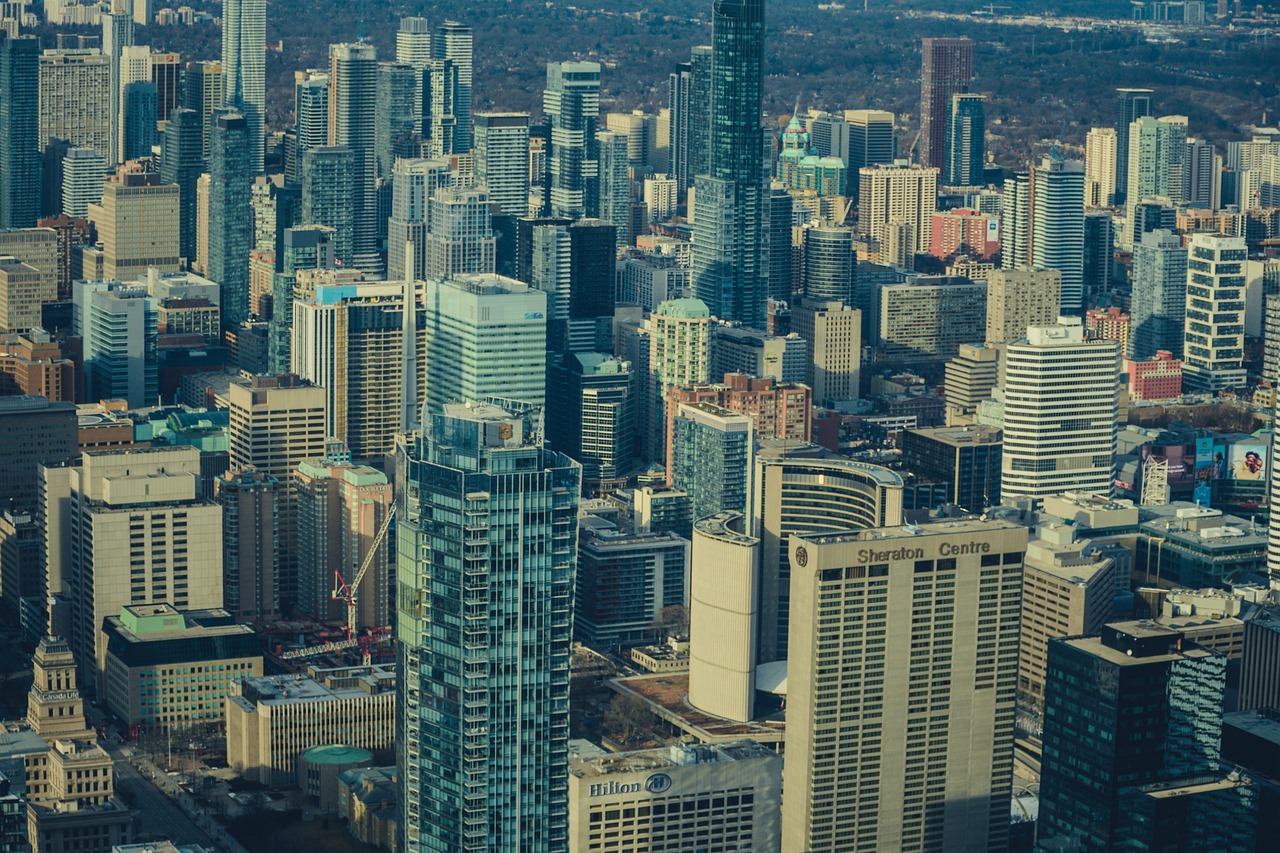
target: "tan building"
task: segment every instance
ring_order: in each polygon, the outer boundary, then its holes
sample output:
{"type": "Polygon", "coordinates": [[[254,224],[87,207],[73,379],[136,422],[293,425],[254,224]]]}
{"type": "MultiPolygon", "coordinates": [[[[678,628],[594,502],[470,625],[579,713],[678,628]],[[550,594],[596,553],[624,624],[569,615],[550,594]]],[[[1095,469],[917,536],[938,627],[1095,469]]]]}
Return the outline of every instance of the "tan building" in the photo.
{"type": "Polygon", "coordinates": [[[1106,208],[1115,204],[1118,139],[1116,129],[1109,127],[1095,127],[1090,129],[1086,135],[1085,156],[1085,206],[1092,208],[1106,208]]]}
{"type": "Polygon", "coordinates": [[[12,257],[0,257],[0,333],[9,332],[19,333],[42,327],[41,311],[42,303],[56,299],[56,283],[46,282],[46,276],[37,269],[12,257]]]}
{"type": "Polygon", "coordinates": [[[396,676],[393,664],[327,669],[308,668],[306,675],[268,676],[240,681],[227,701],[227,760],[242,777],[274,787],[295,785],[297,757],[315,745],[340,744],[375,751],[390,749],[394,741],[396,722],[396,676]]]}
{"type": "Polygon", "coordinates": [[[813,390],[813,399],[817,405],[829,406],[842,401],[849,401],[858,399],[862,350],[861,330],[862,312],[837,301],[824,301],[799,298],[794,300],[791,312],[791,331],[800,335],[805,342],[808,358],[808,383],[813,390]]]}
{"type": "Polygon", "coordinates": [[[932,217],[936,210],[938,169],[919,166],[899,159],[893,163],[861,167],[859,174],[859,231],[884,246],[895,239],[891,233],[896,225],[905,245],[902,254],[923,254],[929,251],[932,233],[932,217]]]}
{"type": "Polygon", "coordinates": [[[196,242],[195,257],[190,264],[193,271],[202,275],[208,273],[209,255],[209,207],[210,177],[208,172],[203,172],[197,180],[196,201],[196,242]]]}
{"type": "Polygon", "coordinates": [[[159,335],[200,335],[208,343],[220,343],[222,336],[220,306],[204,298],[167,298],[160,301],[157,308],[157,321],[159,335]]]}
{"type": "Polygon", "coordinates": [[[43,277],[41,284],[41,293],[48,293],[51,285],[56,296],[50,298],[56,298],[59,275],[59,256],[58,233],[54,228],[39,227],[19,229],[0,229],[0,257],[11,257],[40,271],[43,277]]]}
{"type": "Polygon", "coordinates": [[[75,400],[75,364],[69,359],[63,358],[60,348],[43,329],[34,329],[25,333],[0,336],[0,394],[7,395],[19,394],[41,396],[54,402],[75,400]]]}
{"type": "Polygon", "coordinates": [[[1002,270],[993,271],[987,278],[986,342],[989,345],[1020,341],[1026,337],[1028,327],[1051,325],[1056,321],[1060,311],[1061,273],[1056,270],[1002,270]]]}
{"type": "Polygon", "coordinates": [[[272,619],[279,615],[278,573],[280,556],[279,525],[279,504],[280,482],[276,479],[251,467],[229,471],[214,480],[215,499],[223,506],[224,607],[241,620],[251,621],[272,619]]]}
{"type": "Polygon", "coordinates": [[[855,850],[907,851],[1000,850],[1007,845],[1012,777],[1021,575],[1028,531],[1009,521],[968,519],[853,533],[791,537],[791,632],[787,674],[787,718],[782,850],[818,853],[855,850]]]}
{"type": "Polygon", "coordinates": [[[179,272],[179,188],[177,184],[163,184],[157,173],[142,172],[135,164],[124,164],[104,185],[101,204],[89,204],[88,218],[96,228],[103,255],[103,277],[128,282],[145,277],[148,267],[155,267],[160,273],[179,272]]]}
{"type": "Polygon", "coordinates": [[[234,623],[226,610],[212,610],[180,612],[166,603],[124,607],[118,616],[108,617],[99,634],[97,654],[98,694],[115,716],[130,725],[186,726],[223,720],[226,700],[236,682],[247,677],[259,677],[263,672],[261,641],[250,626],[234,623]]]}
{"type": "Polygon", "coordinates": [[[984,347],[971,344],[961,344],[957,356],[946,363],[944,385],[948,425],[971,423],[980,403],[988,398],[999,382],[999,366],[1000,352],[998,348],[984,347]]]}
{"type": "Polygon", "coordinates": [[[775,751],[750,739],[715,745],[681,745],[571,760],[569,775],[569,853],[628,853],[645,850],[736,851],[743,853],[776,853],[779,849],[782,757],[775,751]]]}
{"type": "Polygon", "coordinates": [[[1038,537],[1028,543],[1024,568],[1021,625],[1021,641],[1018,666],[1018,694],[1024,701],[1039,706],[1043,703],[1048,641],[1056,637],[1094,635],[1111,618],[1115,594],[1123,587],[1114,560],[1097,552],[1088,540],[1073,541],[1074,527],[1059,523],[1046,523],[1037,528],[1038,537]]]}
{"type": "Polygon", "coordinates": [[[125,606],[168,603],[181,610],[215,609],[222,606],[221,507],[199,498],[200,452],[195,447],[150,447],[125,450],[85,451],[80,465],[66,470],[65,476],[47,476],[45,494],[46,553],[50,555],[49,593],[60,594],[69,609],[70,626],[67,638],[86,677],[93,673],[99,632],[107,617],[118,615],[125,606]],[[55,555],[61,563],[55,573],[55,555]]]}
{"type": "Polygon", "coordinates": [[[241,469],[250,466],[276,479],[280,485],[278,512],[280,561],[278,587],[281,607],[297,600],[297,509],[294,470],[303,460],[324,457],[326,432],[326,396],[323,388],[305,384],[294,375],[256,376],[247,384],[233,384],[228,391],[229,423],[228,439],[231,467],[241,469]]]}
{"type": "Polygon", "coordinates": [[[100,51],[80,50],[45,50],[39,60],[38,80],[39,88],[39,149],[44,150],[52,139],[65,140],[75,147],[92,148],[107,159],[113,150],[111,142],[111,99],[102,95],[110,88],[111,58],[100,51]]]}

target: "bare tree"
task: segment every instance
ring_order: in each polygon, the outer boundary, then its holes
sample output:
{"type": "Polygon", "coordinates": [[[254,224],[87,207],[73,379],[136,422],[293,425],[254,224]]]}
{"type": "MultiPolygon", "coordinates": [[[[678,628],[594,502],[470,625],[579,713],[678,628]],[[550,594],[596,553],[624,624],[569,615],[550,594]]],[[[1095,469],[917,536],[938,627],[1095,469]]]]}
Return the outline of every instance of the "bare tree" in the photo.
{"type": "Polygon", "coordinates": [[[617,695],[611,702],[604,715],[603,722],[606,729],[617,742],[625,744],[638,738],[646,732],[650,713],[645,701],[632,693],[617,695]]]}
{"type": "Polygon", "coordinates": [[[690,626],[688,609],[682,605],[668,605],[661,609],[655,621],[655,627],[660,633],[659,639],[663,640],[668,636],[687,636],[690,626]]]}

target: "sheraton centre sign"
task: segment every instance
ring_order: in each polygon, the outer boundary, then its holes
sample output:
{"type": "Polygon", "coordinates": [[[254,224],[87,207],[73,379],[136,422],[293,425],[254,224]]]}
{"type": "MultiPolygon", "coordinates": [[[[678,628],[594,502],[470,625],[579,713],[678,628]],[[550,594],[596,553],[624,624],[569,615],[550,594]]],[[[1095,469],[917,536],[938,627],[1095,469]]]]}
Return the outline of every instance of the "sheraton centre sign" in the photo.
{"type": "MultiPolygon", "coordinates": [[[[923,559],[925,555],[924,547],[904,547],[882,550],[869,547],[858,549],[856,558],[859,563],[876,563],[923,559]]],[[[978,541],[957,543],[944,541],[937,546],[937,555],[941,557],[949,557],[991,553],[992,547],[990,542],[978,541]]]]}

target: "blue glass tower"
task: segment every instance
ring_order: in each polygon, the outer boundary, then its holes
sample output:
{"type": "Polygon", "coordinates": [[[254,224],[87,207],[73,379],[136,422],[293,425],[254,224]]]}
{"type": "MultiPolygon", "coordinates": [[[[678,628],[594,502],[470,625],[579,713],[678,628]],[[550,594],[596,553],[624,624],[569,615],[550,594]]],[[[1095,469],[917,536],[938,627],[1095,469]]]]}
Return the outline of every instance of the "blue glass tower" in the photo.
{"type": "Polygon", "coordinates": [[[205,169],[203,154],[203,127],[200,114],[193,109],[179,108],[172,111],[161,140],[160,175],[163,182],[179,185],[180,250],[183,258],[194,259],[196,244],[197,192],[198,179],[205,169]]]}
{"type": "Polygon", "coordinates": [[[447,404],[430,415],[424,432],[409,437],[398,452],[397,482],[404,484],[397,525],[400,730],[397,734],[399,783],[403,792],[401,851],[568,850],[568,695],[580,466],[565,455],[544,450],[531,413],[515,414],[488,404],[447,404]]]}
{"type": "Polygon", "coordinates": [[[229,109],[216,114],[211,132],[210,157],[208,277],[220,285],[223,325],[233,329],[249,317],[248,257],[252,244],[251,186],[254,174],[249,126],[244,115],[229,109]]]}
{"type": "Polygon", "coordinates": [[[953,95],[947,106],[946,164],[944,181],[947,185],[968,187],[984,185],[985,135],[985,123],[984,110],[985,96],[965,93],[953,95]]]}
{"type": "Polygon", "coordinates": [[[139,81],[126,85],[122,92],[122,111],[124,126],[124,145],[123,156],[126,160],[150,157],[156,141],[158,98],[158,91],[155,83],[148,81],[139,81]]]}
{"type": "Polygon", "coordinates": [[[40,152],[38,146],[38,80],[39,40],[31,36],[12,38],[0,33],[0,228],[34,227],[40,211],[40,152]]]}
{"type": "Polygon", "coordinates": [[[696,179],[694,239],[692,276],[695,293],[720,320],[739,321],[754,328],[764,328],[768,290],[766,263],[768,192],[761,120],[764,30],[764,0],[716,0],[713,13],[708,174],[696,179]]]}

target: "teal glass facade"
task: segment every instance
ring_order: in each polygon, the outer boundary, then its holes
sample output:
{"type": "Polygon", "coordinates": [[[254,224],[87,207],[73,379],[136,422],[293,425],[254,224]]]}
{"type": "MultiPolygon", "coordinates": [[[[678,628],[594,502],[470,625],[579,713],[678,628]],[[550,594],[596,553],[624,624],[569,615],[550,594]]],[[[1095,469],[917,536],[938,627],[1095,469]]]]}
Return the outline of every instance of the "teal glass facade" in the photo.
{"type": "Polygon", "coordinates": [[[208,277],[220,285],[223,326],[234,328],[250,317],[248,259],[252,244],[253,227],[251,201],[253,173],[248,122],[242,114],[231,111],[217,113],[210,136],[209,187],[209,260],[208,277]]]}

